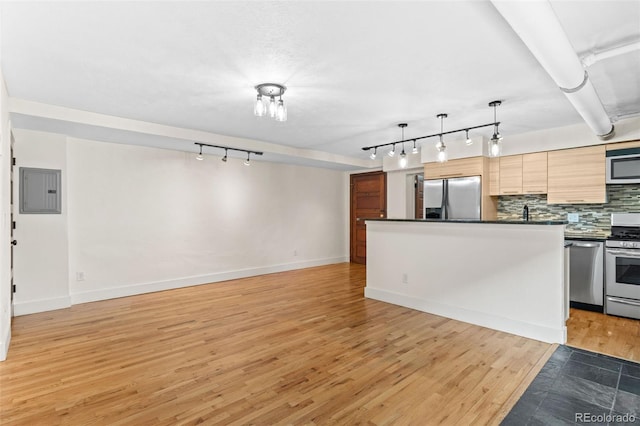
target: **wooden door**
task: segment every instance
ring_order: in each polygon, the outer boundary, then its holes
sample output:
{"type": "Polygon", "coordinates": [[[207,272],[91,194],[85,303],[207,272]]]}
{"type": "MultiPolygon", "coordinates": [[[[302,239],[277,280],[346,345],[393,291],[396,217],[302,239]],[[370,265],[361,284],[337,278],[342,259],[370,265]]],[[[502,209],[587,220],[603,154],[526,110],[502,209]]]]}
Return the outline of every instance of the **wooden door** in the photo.
{"type": "Polygon", "coordinates": [[[369,173],[351,175],[350,190],[350,261],[354,263],[366,264],[366,227],[364,218],[382,218],[386,217],[386,173],[381,171],[369,173]]]}
{"type": "Polygon", "coordinates": [[[415,212],[414,219],[422,219],[424,216],[424,178],[422,174],[415,175],[414,183],[415,207],[415,212]]]}

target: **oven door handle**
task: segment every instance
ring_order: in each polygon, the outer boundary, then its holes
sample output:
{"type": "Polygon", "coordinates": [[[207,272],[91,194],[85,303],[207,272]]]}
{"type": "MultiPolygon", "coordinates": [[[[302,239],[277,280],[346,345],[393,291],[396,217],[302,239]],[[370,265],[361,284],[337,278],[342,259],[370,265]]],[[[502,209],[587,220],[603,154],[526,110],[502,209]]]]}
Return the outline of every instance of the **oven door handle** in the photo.
{"type": "Polygon", "coordinates": [[[622,299],[614,297],[607,296],[607,300],[613,302],[634,306],[636,306],[640,307],[640,301],[634,301],[627,299],[622,299]]]}
{"type": "Polygon", "coordinates": [[[627,251],[623,250],[607,249],[606,252],[613,255],[620,255],[640,258],[640,251],[627,251]]]}

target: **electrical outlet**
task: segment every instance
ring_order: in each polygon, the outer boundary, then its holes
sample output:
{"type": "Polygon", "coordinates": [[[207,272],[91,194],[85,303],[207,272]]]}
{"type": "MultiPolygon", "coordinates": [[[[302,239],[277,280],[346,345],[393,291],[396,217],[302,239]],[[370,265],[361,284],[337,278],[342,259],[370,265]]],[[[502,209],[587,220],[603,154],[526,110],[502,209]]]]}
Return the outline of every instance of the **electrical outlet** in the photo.
{"type": "Polygon", "coordinates": [[[567,217],[568,222],[572,223],[576,223],[579,222],[579,214],[577,213],[569,213],[568,212],[567,217]]]}
{"type": "Polygon", "coordinates": [[[79,281],[83,281],[85,280],[85,276],[84,272],[77,272],[76,275],[76,280],[79,281]]]}
{"type": "Polygon", "coordinates": [[[402,276],[402,283],[404,284],[408,284],[408,275],[407,273],[403,273],[402,276]]]}

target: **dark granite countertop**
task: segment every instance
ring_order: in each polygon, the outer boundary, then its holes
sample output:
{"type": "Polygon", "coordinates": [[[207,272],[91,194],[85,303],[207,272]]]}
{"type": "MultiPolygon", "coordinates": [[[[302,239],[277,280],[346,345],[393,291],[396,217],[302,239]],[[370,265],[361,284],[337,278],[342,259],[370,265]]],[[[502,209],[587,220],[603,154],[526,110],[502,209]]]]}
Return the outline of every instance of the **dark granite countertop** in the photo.
{"type": "Polygon", "coordinates": [[[463,223],[486,224],[498,224],[521,225],[566,225],[568,221],[533,221],[511,220],[478,220],[456,219],[441,220],[439,219],[399,219],[377,218],[358,218],[358,220],[373,221],[403,222],[418,222],[451,223],[463,223]]]}
{"type": "Polygon", "coordinates": [[[584,241],[596,241],[601,242],[606,241],[607,237],[601,234],[596,234],[592,235],[586,234],[577,234],[565,233],[565,239],[567,240],[584,241]]]}

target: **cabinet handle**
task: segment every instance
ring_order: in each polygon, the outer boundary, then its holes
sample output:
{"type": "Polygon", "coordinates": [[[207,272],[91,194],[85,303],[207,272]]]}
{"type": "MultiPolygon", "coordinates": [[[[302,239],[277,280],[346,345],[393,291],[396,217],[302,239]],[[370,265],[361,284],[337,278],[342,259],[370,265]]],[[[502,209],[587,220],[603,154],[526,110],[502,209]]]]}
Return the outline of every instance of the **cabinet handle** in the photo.
{"type": "Polygon", "coordinates": [[[503,191],[502,194],[520,194],[520,192],[518,191],[503,191]]]}
{"type": "Polygon", "coordinates": [[[448,177],[461,176],[464,174],[460,173],[455,173],[451,174],[441,175],[443,177],[448,177]]]}
{"type": "Polygon", "coordinates": [[[585,200],[581,199],[570,199],[565,201],[569,202],[585,202],[585,200]]]}

